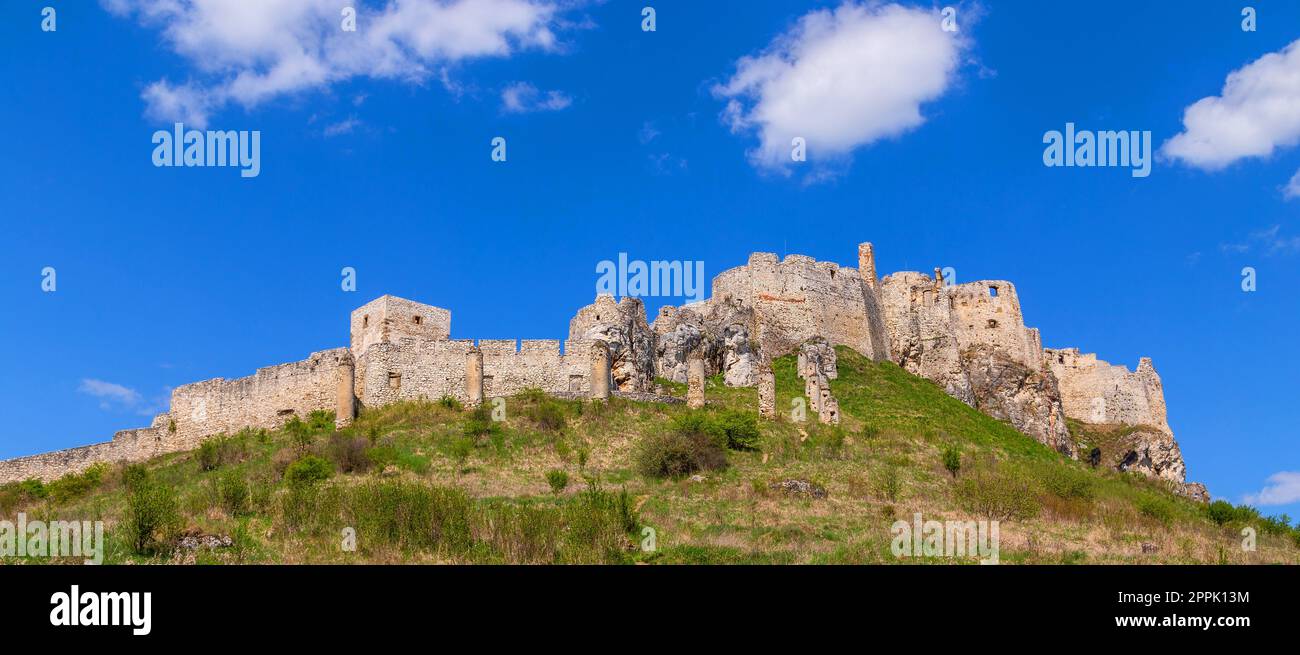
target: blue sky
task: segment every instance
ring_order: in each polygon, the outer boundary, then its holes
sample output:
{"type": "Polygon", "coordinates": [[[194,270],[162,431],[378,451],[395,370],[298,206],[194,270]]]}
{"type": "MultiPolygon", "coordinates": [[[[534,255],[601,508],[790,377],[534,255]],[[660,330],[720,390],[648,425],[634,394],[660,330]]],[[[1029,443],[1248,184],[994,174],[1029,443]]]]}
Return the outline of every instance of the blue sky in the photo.
{"type": "MultiPolygon", "coordinates": [[[[1300,75],[1300,59],[1284,50],[1300,36],[1300,4],[1260,1],[1255,32],[1242,31],[1239,5],[1218,2],[956,3],[958,32],[912,39],[907,21],[872,32],[889,7],[843,8],[839,2],[567,2],[474,0],[446,14],[419,14],[426,0],[388,9],[387,36],[371,49],[338,49],[337,1],[293,0],[307,20],[249,9],[221,24],[216,0],[0,3],[0,120],[6,129],[0,168],[0,204],[8,235],[0,244],[0,289],[7,309],[0,336],[12,349],[0,390],[7,399],[0,458],[107,440],[115,430],[146,425],[174,385],[215,377],[235,377],[347,342],[347,313],[387,292],[452,309],[455,338],[563,338],[573,311],[593,299],[596,264],[626,251],[632,259],[703,261],[707,277],[744,262],[750,251],[800,253],[855,266],[858,242],[875,242],[880,273],[953,266],[959,282],[990,278],[1016,282],[1028,325],[1040,327],[1047,347],[1076,347],[1130,367],[1150,355],[1164,380],[1169,415],[1193,479],[1234,503],[1268,488],[1270,476],[1300,471],[1294,332],[1300,320],[1300,225],[1286,187],[1300,167],[1300,94],[1285,77],[1300,75]],[[232,168],[154,168],[151,135],[178,116],[214,129],[261,131],[261,174],[245,180],[232,168]],[[1043,166],[1043,134],[1069,122],[1082,129],[1151,131],[1156,149],[1182,133],[1143,179],[1116,168],[1050,168],[1043,166]],[[783,98],[809,92],[795,64],[813,54],[858,92],[842,98],[783,98]],[[812,130],[807,163],[765,161],[765,133],[779,146],[790,128],[812,130]],[[855,61],[833,46],[855,42],[858,27],[884,41],[880,51],[855,61]],[[491,162],[491,139],[507,138],[508,162],[491,162]],[[340,290],[340,269],[356,268],[358,292],[340,290]],[[657,8],[656,32],[641,31],[644,3],[657,8]],[[41,7],[57,9],[57,31],[41,31],[41,7]],[[57,292],[41,292],[41,269],[57,270],[57,292]],[[1256,269],[1258,290],[1243,293],[1241,270],[1256,269]],[[1225,92],[1227,75],[1242,69],[1246,84],[1225,92]]],[[[1300,516],[1300,475],[1275,479],[1264,512],[1300,516]]],[[[359,1],[359,32],[373,36],[386,8],[359,1]]],[[[939,22],[941,5],[905,4],[901,15],[939,22]]],[[[650,298],[650,315],[681,299],[650,298]]]]}

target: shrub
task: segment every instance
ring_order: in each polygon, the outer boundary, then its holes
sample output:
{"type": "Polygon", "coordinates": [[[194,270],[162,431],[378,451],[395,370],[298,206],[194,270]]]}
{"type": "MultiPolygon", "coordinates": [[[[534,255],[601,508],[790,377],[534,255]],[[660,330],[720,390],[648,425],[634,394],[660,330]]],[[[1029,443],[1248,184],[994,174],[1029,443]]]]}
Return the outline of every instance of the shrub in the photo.
{"type": "Polygon", "coordinates": [[[49,492],[47,486],[37,478],[29,478],[19,483],[18,487],[21,494],[28,499],[43,499],[49,496],[49,492]]]}
{"type": "Polygon", "coordinates": [[[527,417],[543,432],[553,433],[562,431],[567,426],[567,419],[559,403],[547,398],[536,405],[529,407],[526,413],[527,417]]]}
{"type": "Polygon", "coordinates": [[[321,534],[328,530],[337,530],[341,499],[340,491],[336,487],[307,484],[292,484],[280,498],[281,520],[286,530],[314,534],[321,534]]]}
{"type": "Polygon", "coordinates": [[[69,474],[45,486],[49,496],[57,502],[65,502],[84,495],[94,488],[100,485],[108,469],[108,465],[103,463],[95,463],[80,474],[69,474]]]}
{"type": "Polygon", "coordinates": [[[723,447],[739,450],[756,450],[760,442],[761,434],[755,415],[733,410],[725,410],[716,415],[702,410],[695,410],[676,416],[670,424],[670,430],[684,437],[704,438],[723,447]]]}
{"type": "Polygon", "coordinates": [[[283,429],[288,435],[300,454],[305,454],[312,444],[314,435],[309,424],[302,421],[297,415],[293,416],[284,424],[283,429]]]}
{"type": "Polygon", "coordinates": [[[350,437],[344,434],[335,432],[331,437],[328,452],[337,470],[343,473],[363,473],[369,469],[371,461],[367,452],[369,448],[369,441],[362,437],[350,437]]]}
{"type": "Polygon", "coordinates": [[[969,472],[962,480],[959,486],[959,493],[967,509],[990,520],[1029,519],[1039,512],[1034,485],[1021,470],[990,462],[986,467],[969,472]]]}
{"type": "Polygon", "coordinates": [[[218,486],[218,494],[222,508],[233,517],[247,513],[250,509],[251,491],[248,483],[238,471],[232,469],[223,472],[219,479],[218,486]]]}
{"type": "Polygon", "coordinates": [[[737,450],[757,450],[760,444],[761,433],[755,415],[748,413],[731,410],[726,410],[718,417],[717,421],[721,430],[725,436],[727,447],[737,450]]]}
{"type": "Polygon", "coordinates": [[[644,476],[656,478],[679,478],[701,470],[720,470],[726,468],[727,462],[724,445],[714,438],[698,432],[686,434],[673,431],[649,435],[641,439],[635,457],[637,470],[644,476]]]}
{"type": "Polygon", "coordinates": [[[558,469],[552,469],[546,473],[546,479],[550,487],[553,494],[559,495],[566,489],[569,483],[569,477],[566,471],[558,469]]]}
{"type": "Polygon", "coordinates": [[[463,435],[472,439],[476,442],[483,437],[491,437],[501,432],[501,427],[498,422],[493,420],[491,409],[484,403],[473,410],[462,427],[463,435]]]}
{"type": "Polygon", "coordinates": [[[563,507],[564,539],[573,548],[566,551],[565,561],[576,563],[597,562],[613,562],[626,559],[626,552],[631,544],[627,536],[637,534],[640,527],[631,499],[626,489],[613,493],[602,490],[596,480],[592,479],[587,489],[563,507]]]}
{"type": "Polygon", "coordinates": [[[436,402],[441,408],[454,411],[461,411],[463,407],[459,400],[450,395],[444,395],[436,402]]]}
{"type": "Polygon", "coordinates": [[[458,438],[453,438],[448,445],[449,454],[456,463],[457,467],[463,467],[473,450],[475,445],[472,437],[466,436],[458,438]]]}
{"type": "Polygon", "coordinates": [[[942,459],[944,467],[951,475],[955,480],[961,468],[961,453],[959,448],[954,444],[950,444],[944,448],[942,455],[942,459]]]}
{"type": "Polygon", "coordinates": [[[901,484],[898,468],[890,464],[885,464],[876,470],[871,481],[872,490],[875,496],[884,500],[895,502],[899,499],[901,484]]]}
{"type": "Polygon", "coordinates": [[[204,440],[195,455],[201,470],[211,471],[223,466],[240,462],[248,457],[247,437],[252,432],[241,432],[238,436],[232,437],[221,435],[204,440]]]}
{"type": "Polygon", "coordinates": [[[288,466],[284,475],[285,480],[295,484],[309,484],[325,480],[332,476],[333,470],[329,461],[314,455],[306,455],[288,466]]]}
{"type": "Polygon", "coordinates": [[[1206,513],[1209,519],[1217,525],[1222,526],[1228,524],[1236,518],[1236,508],[1229,502],[1222,500],[1216,500],[1206,505],[1206,513]]]}
{"type": "Polygon", "coordinates": [[[314,434],[323,434],[335,430],[335,412],[327,410],[314,410],[309,413],[307,422],[309,430],[314,434]]]}
{"type": "Polygon", "coordinates": [[[1167,526],[1172,520],[1173,516],[1173,507],[1168,501],[1151,496],[1147,496],[1140,499],[1138,503],[1138,509],[1142,514],[1167,526]]]}
{"type": "Polygon", "coordinates": [[[429,487],[422,484],[398,481],[371,481],[348,490],[342,501],[346,522],[356,528],[360,544],[386,544],[402,548],[420,548],[453,554],[467,551],[472,544],[472,520],[475,508],[473,500],[459,489],[443,487],[429,487]]]}
{"type": "Polygon", "coordinates": [[[1061,499],[1090,500],[1095,496],[1094,482],[1093,478],[1083,471],[1061,465],[1048,465],[1042,472],[1040,479],[1046,491],[1061,499]]]}
{"type": "Polygon", "coordinates": [[[130,476],[125,476],[128,481],[125,512],[123,516],[122,527],[127,540],[137,554],[151,554],[163,551],[169,546],[180,524],[176,495],[173,489],[157,481],[142,467],[129,467],[132,472],[130,476]]]}

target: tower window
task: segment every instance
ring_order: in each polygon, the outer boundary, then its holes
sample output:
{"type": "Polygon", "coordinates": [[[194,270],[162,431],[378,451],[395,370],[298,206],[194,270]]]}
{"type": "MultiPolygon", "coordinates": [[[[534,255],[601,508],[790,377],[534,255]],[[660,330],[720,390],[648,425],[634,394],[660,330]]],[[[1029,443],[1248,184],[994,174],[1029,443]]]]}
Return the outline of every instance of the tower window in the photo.
{"type": "Polygon", "coordinates": [[[422,317],[420,316],[415,316],[413,319],[413,323],[416,325],[421,325],[422,323],[422,317]]]}
{"type": "Polygon", "coordinates": [[[363,319],[363,328],[367,328],[369,323],[369,316],[364,314],[363,319]]]}
{"type": "Polygon", "coordinates": [[[989,289],[989,293],[990,297],[997,297],[998,295],[998,288],[995,286],[990,286],[989,289]]]}
{"type": "Polygon", "coordinates": [[[401,385],[401,374],[396,372],[390,372],[388,375],[388,381],[390,389],[396,390],[400,389],[401,385]]]}

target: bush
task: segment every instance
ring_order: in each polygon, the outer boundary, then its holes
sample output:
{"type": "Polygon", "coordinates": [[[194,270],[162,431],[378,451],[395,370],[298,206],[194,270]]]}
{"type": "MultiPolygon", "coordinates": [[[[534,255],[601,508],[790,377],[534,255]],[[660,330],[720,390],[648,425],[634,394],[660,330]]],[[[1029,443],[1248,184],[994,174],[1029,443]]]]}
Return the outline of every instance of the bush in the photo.
{"type": "Polygon", "coordinates": [[[899,499],[901,484],[898,468],[894,465],[886,464],[876,470],[870,485],[873,493],[876,497],[886,501],[895,502],[899,499]]]}
{"type": "Polygon", "coordinates": [[[355,526],[360,544],[386,544],[402,548],[420,548],[452,554],[468,551],[472,543],[472,520],[475,508],[473,500],[458,488],[430,487],[416,483],[396,481],[371,481],[348,490],[343,500],[346,524],[355,526]]]}
{"type": "Polygon", "coordinates": [[[1168,501],[1158,498],[1149,496],[1139,500],[1138,505],[1138,509],[1143,515],[1153,519],[1167,526],[1172,521],[1173,515],[1173,507],[1168,501]]]}
{"type": "Polygon", "coordinates": [[[444,395],[439,399],[437,404],[444,409],[455,411],[461,411],[463,407],[459,400],[450,395],[444,395]]]}
{"type": "Polygon", "coordinates": [[[103,463],[95,463],[80,474],[68,474],[44,487],[50,497],[57,502],[65,502],[80,497],[101,484],[105,475],[109,469],[108,465],[103,463]]]}
{"type": "Polygon", "coordinates": [[[223,466],[240,462],[247,458],[248,451],[247,444],[247,433],[241,432],[239,436],[233,437],[222,435],[203,440],[195,456],[202,471],[211,471],[223,466]]]}
{"type": "Polygon", "coordinates": [[[313,455],[306,455],[288,466],[284,475],[284,479],[291,483],[298,484],[309,484],[325,480],[332,476],[333,470],[331,463],[323,458],[313,455]]]}
{"type": "Polygon", "coordinates": [[[314,410],[309,413],[307,422],[309,430],[314,434],[322,434],[332,432],[335,428],[335,412],[327,410],[314,410]]]}
{"type": "Polygon", "coordinates": [[[154,479],[143,466],[127,467],[131,474],[123,477],[128,481],[125,512],[123,516],[122,527],[127,540],[136,553],[144,555],[158,553],[167,549],[180,525],[180,518],[175,491],[154,479]]]}
{"type": "Polygon", "coordinates": [[[638,446],[635,459],[637,469],[642,475],[655,478],[680,478],[702,470],[720,470],[726,468],[727,462],[724,445],[714,438],[698,432],[686,434],[673,431],[643,437],[638,446]]]}
{"type": "Polygon", "coordinates": [[[314,436],[310,425],[294,415],[284,424],[283,429],[297,449],[300,454],[305,454],[308,450],[313,442],[314,436]]]}
{"type": "Polygon", "coordinates": [[[562,431],[567,426],[567,419],[561,406],[556,402],[546,397],[539,404],[529,407],[525,414],[542,432],[554,433],[562,431]]]}
{"type": "Polygon", "coordinates": [[[43,499],[49,496],[49,492],[47,486],[41,480],[34,478],[29,478],[19,483],[18,487],[21,494],[28,499],[43,499]]]}
{"type": "Polygon", "coordinates": [[[727,448],[751,451],[759,449],[761,435],[756,416],[752,414],[731,410],[726,410],[718,417],[717,421],[726,439],[727,448]]]}
{"type": "Polygon", "coordinates": [[[961,468],[961,454],[960,450],[956,445],[950,444],[944,448],[942,455],[942,459],[944,467],[951,475],[955,480],[961,468]]]}
{"type": "Polygon", "coordinates": [[[959,486],[960,496],[967,509],[990,520],[1029,519],[1039,512],[1034,485],[1022,471],[1005,465],[991,464],[968,473],[962,480],[959,486]]]}
{"type": "Polygon", "coordinates": [[[1050,465],[1044,469],[1040,479],[1046,491],[1061,499],[1090,500],[1095,496],[1094,479],[1085,472],[1067,466],[1057,465],[1050,465]]]}
{"type": "Polygon", "coordinates": [[[569,483],[569,477],[566,471],[558,469],[552,469],[546,473],[546,479],[550,487],[553,494],[559,495],[566,489],[569,483]]]}
{"type": "Polygon", "coordinates": [[[703,438],[715,443],[722,447],[740,450],[756,450],[760,442],[761,434],[755,415],[733,410],[725,410],[716,415],[702,410],[696,410],[679,415],[672,420],[669,430],[684,437],[703,438]]]}
{"type": "Polygon", "coordinates": [[[477,442],[481,438],[494,436],[500,433],[502,429],[498,422],[493,420],[491,409],[484,403],[473,410],[462,427],[463,435],[477,442]]]}
{"type": "Polygon", "coordinates": [[[367,452],[369,448],[369,442],[366,438],[358,437],[350,437],[344,434],[336,432],[331,436],[328,451],[337,471],[344,473],[363,473],[369,469],[371,461],[367,452]]]}
{"type": "Polygon", "coordinates": [[[1231,522],[1236,518],[1236,508],[1229,502],[1222,500],[1216,500],[1206,505],[1206,513],[1209,519],[1217,525],[1222,526],[1226,525],[1231,522]]]}
{"type": "Polygon", "coordinates": [[[243,476],[234,469],[223,472],[219,479],[218,486],[218,494],[222,508],[231,516],[237,516],[247,513],[250,508],[251,491],[249,485],[243,476]]]}

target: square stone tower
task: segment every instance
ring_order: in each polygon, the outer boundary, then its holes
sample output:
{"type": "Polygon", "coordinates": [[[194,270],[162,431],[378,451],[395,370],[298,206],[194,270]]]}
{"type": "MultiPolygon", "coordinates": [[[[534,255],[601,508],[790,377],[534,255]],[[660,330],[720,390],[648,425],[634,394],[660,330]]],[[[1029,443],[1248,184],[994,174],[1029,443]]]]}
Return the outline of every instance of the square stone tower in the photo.
{"type": "Polygon", "coordinates": [[[451,314],[448,310],[389,295],[385,295],[356,309],[351,315],[351,349],[354,356],[359,358],[372,344],[395,341],[403,337],[412,337],[439,340],[449,339],[451,314]]]}

